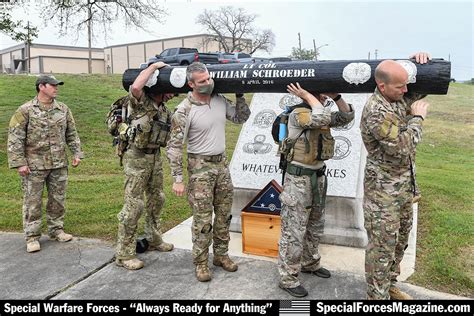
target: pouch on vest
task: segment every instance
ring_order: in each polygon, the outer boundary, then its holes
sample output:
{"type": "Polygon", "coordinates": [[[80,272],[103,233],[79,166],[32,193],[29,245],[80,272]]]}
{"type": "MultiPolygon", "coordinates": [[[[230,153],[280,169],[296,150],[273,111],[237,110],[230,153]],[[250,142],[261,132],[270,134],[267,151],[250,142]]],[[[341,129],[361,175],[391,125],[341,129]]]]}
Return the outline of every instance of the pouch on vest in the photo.
{"type": "Polygon", "coordinates": [[[166,147],[168,141],[169,141],[171,134],[170,135],[171,128],[170,115],[167,113],[162,113],[162,116],[155,115],[154,119],[152,122],[152,126],[150,136],[149,143],[158,145],[162,147],[166,147]]]}
{"type": "Polygon", "coordinates": [[[133,139],[133,143],[137,148],[141,149],[145,149],[149,143],[150,136],[152,127],[150,123],[149,119],[147,115],[145,115],[137,119],[132,120],[132,124],[131,124],[135,129],[135,136],[133,139]]]}
{"type": "Polygon", "coordinates": [[[322,129],[321,132],[318,137],[318,154],[316,158],[318,160],[326,160],[331,159],[334,155],[335,141],[331,134],[329,129],[322,129]]]}

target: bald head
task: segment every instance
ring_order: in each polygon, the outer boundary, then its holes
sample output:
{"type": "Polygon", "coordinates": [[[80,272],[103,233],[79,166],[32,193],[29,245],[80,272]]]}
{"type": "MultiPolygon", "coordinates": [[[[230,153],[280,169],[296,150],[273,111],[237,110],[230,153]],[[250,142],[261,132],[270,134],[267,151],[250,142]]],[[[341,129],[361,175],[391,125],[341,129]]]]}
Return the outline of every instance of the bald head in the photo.
{"type": "Polygon", "coordinates": [[[375,72],[375,79],[378,89],[385,98],[387,100],[390,102],[400,101],[403,97],[407,90],[408,74],[406,70],[398,63],[392,60],[384,60],[376,67],[375,72]]]}
{"type": "Polygon", "coordinates": [[[387,84],[396,81],[408,81],[408,74],[406,70],[398,63],[392,60],[384,60],[376,67],[375,72],[375,79],[377,84],[383,83],[387,84]]]}

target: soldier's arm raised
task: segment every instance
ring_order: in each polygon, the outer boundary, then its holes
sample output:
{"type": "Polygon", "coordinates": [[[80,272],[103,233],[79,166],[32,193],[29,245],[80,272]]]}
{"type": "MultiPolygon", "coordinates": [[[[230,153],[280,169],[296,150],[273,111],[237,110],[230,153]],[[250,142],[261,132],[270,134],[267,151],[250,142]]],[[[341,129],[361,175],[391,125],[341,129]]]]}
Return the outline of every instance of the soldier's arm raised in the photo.
{"type": "Polygon", "coordinates": [[[394,157],[401,156],[408,156],[414,151],[416,146],[422,139],[422,118],[417,116],[409,120],[407,125],[397,119],[396,114],[384,111],[374,111],[368,118],[365,124],[372,134],[379,142],[386,153],[394,157]]]}
{"type": "MultiPolygon", "coordinates": [[[[331,112],[331,120],[330,127],[337,127],[346,125],[354,119],[355,113],[351,104],[349,104],[343,99],[341,95],[337,93],[333,93],[332,95],[328,95],[334,100],[339,110],[340,111],[331,112]]],[[[326,97],[323,93],[321,97],[326,97]]]]}
{"type": "Polygon", "coordinates": [[[296,126],[300,127],[304,129],[314,129],[329,125],[331,119],[330,110],[329,108],[325,108],[315,95],[302,88],[298,82],[295,84],[292,83],[287,86],[287,91],[292,94],[302,99],[305,103],[311,107],[311,113],[304,111],[294,110],[294,114],[292,114],[293,119],[292,120],[296,126]]]}
{"type": "Polygon", "coordinates": [[[234,123],[239,124],[246,122],[249,117],[251,112],[247,103],[243,95],[236,95],[236,104],[234,107],[233,102],[223,96],[226,104],[226,118],[234,123]]]}
{"type": "Polygon", "coordinates": [[[166,64],[162,62],[158,62],[150,65],[139,74],[133,83],[129,88],[131,93],[136,99],[140,100],[143,94],[143,89],[150,78],[155,72],[157,70],[161,68],[166,66],[166,64]]]}

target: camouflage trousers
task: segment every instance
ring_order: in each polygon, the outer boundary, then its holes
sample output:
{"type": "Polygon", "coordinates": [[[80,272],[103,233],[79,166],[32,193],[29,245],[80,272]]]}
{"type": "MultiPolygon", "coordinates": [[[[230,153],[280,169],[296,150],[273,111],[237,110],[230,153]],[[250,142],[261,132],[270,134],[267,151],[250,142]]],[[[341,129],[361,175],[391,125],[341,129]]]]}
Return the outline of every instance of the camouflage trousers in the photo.
{"type": "Polygon", "coordinates": [[[163,176],[162,163],[160,152],[153,154],[146,154],[138,149],[131,148],[125,152],[123,160],[125,179],[124,189],[125,191],[123,208],[117,217],[119,221],[116,254],[116,258],[124,260],[133,259],[136,255],[136,241],[138,233],[138,221],[145,209],[145,238],[149,241],[150,245],[158,245],[163,242],[160,229],[160,215],[165,201],[165,197],[163,191],[163,176]]]}
{"type": "Polygon", "coordinates": [[[24,194],[23,207],[23,227],[26,240],[39,240],[41,235],[42,201],[42,196],[45,184],[48,192],[46,208],[46,213],[48,232],[49,236],[54,236],[58,230],[63,230],[65,209],[64,205],[65,201],[65,194],[67,185],[68,173],[67,167],[62,168],[45,170],[32,170],[28,176],[21,177],[22,190],[24,194]]]}
{"type": "Polygon", "coordinates": [[[315,192],[312,188],[311,176],[305,175],[297,176],[286,173],[283,190],[280,196],[282,207],[280,216],[281,218],[281,235],[279,243],[279,249],[278,268],[281,286],[287,288],[293,288],[299,286],[300,282],[297,277],[302,267],[306,270],[313,271],[320,268],[320,259],[319,246],[320,238],[324,232],[325,214],[325,200],[327,189],[327,179],[325,175],[318,177],[314,174],[313,181],[316,181],[315,192]]]}
{"type": "Polygon", "coordinates": [[[400,270],[400,264],[408,244],[408,238],[412,227],[413,217],[412,205],[413,191],[409,172],[393,177],[379,170],[375,171],[366,169],[363,207],[364,211],[365,227],[368,237],[368,243],[365,255],[365,266],[367,286],[367,297],[373,299],[390,299],[389,288],[396,283],[400,270]]]}
{"type": "Polygon", "coordinates": [[[227,161],[225,157],[219,162],[206,161],[202,159],[188,157],[188,172],[189,176],[188,193],[188,200],[193,212],[192,235],[193,248],[192,252],[194,264],[207,262],[208,258],[209,247],[213,242],[213,250],[215,255],[226,255],[228,251],[228,246],[230,239],[229,229],[231,218],[231,209],[233,198],[233,187],[227,161]],[[214,212],[214,219],[212,224],[213,210],[214,212]]]}

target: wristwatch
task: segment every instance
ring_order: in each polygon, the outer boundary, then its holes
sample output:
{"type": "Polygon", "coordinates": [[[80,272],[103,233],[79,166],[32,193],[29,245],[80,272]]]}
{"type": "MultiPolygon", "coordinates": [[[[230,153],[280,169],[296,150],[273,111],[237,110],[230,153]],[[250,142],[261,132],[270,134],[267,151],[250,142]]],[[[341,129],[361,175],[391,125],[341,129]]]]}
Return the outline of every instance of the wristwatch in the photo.
{"type": "Polygon", "coordinates": [[[338,94],[334,99],[333,97],[333,101],[337,102],[338,101],[342,98],[341,94],[338,94]]]}

